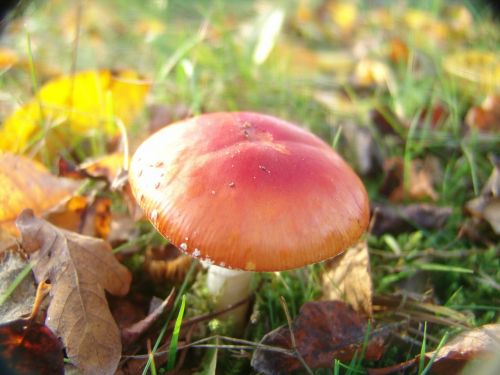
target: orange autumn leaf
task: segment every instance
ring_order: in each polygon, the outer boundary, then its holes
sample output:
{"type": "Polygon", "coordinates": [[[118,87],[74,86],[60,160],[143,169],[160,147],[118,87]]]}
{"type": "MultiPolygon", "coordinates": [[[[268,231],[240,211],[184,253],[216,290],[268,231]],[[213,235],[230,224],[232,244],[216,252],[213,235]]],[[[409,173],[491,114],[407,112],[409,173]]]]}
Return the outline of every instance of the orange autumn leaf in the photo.
{"type": "Polygon", "coordinates": [[[142,80],[136,72],[129,70],[114,72],[107,70],[100,71],[86,71],[78,73],[73,76],[64,76],[50,81],[40,88],[36,96],[6,119],[0,131],[0,151],[23,152],[34,140],[46,135],[48,131],[57,128],[58,136],[88,135],[97,130],[110,134],[117,134],[117,128],[110,119],[110,115],[120,119],[127,126],[143,106],[145,97],[151,84],[142,80]]]}
{"type": "Polygon", "coordinates": [[[53,207],[73,193],[79,184],[79,183],[52,175],[42,164],[21,156],[17,156],[6,153],[0,155],[0,227],[11,233],[17,233],[14,224],[14,220],[23,209],[28,208],[33,209],[38,215],[53,207]]]}
{"type": "Polygon", "coordinates": [[[16,64],[19,60],[19,58],[16,52],[10,49],[1,47],[3,48],[0,48],[0,69],[7,69],[16,64]]]}

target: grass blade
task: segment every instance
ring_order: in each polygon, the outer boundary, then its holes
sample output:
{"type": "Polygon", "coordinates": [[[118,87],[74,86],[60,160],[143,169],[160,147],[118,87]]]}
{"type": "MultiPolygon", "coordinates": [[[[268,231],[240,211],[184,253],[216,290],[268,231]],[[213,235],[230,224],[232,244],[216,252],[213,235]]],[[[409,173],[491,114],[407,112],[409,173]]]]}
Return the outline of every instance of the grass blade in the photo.
{"type": "Polygon", "coordinates": [[[184,313],[186,301],[185,295],[183,295],[181,305],[179,311],[174,328],[169,348],[169,354],[168,359],[167,370],[172,370],[174,366],[177,352],[178,339],[184,313]]]}

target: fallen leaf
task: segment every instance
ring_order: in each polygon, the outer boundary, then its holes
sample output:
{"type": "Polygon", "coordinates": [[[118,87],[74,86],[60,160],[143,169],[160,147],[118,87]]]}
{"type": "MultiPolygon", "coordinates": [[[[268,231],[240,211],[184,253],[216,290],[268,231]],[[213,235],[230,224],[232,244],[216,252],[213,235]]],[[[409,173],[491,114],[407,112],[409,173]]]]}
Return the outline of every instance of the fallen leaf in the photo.
{"type": "Polygon", "coordinates": [[[75,195],[62,202],[47,212],[44,216],[45,219],[54,225],[63,229],[83,234],[83,229],[85,222],[87,209],[91,202],[89,202],[89,198],[81,195],[75,195]]]}
{"type": "Polygon", "coordinates": [[[438,194],[434,189],[433,185],[438,183],[441,177],[441,171],[439,163],[437,159],[432,157],[427,157],[423,160],[419,159],[413,159],[410,164],[408,182],[405,187],[404,174],[404,163],[402,158],[398,157],[394,157],[384,160],[384,180],[379,190],[381,194],[386,196],[393,202],[399,202],[407,199],[418,200],[430,199],[434,201],[438,200],[438,194]]]}
{"type": "Polygon", "coordinates": [[[497,358],[500,348],[500,324],[489,324],[476,329],[464,332],[458,335],[447,343],[438,351],[428,352],[425,356],[428,361],[435,355],[435,357],[430,370],[434,373],[447,375],[453,373],[459,373],[466,363],[474,359],[484,360],[497,358]]]}
{"type": "MultiPolygon", "coordinates": [[[[425,361],[426,365],[432,360],[430,368],[431,373],[444,375],[461,373],[467,363],[474,360],[481,360],[480,366],[486,366],[485,361],[490,361],[497,358],[500,348],[500,324],[489,324],[478,328],[462,332],[446,343],[438,350],[425,353],[425,361]]],[[[419,355],[411,360],[385,368],[371,369],[367,372],[371,375],[383,375],[395,373],[401,373],[401,371],[405,371],[418,364],[420,357],[419,355]]]]}
{"type": "MultiPolygon", "coordinates": [[[[463,83],[470,86],[472,83],[473,89],[479,88],[483,93],[496,92],[500,91],[500,57],[499,52],[474,50],[463,50],[465,51],[456,52],[444,57],[443,63],[444,70],[449,74],[459,79],[463,83]]],[[[477,96],[477,90],[473,93],[477,96]]]]}
{"type": "Polygon", "coordinates": [[[19,60],[19,58],[16,52],[10,49],[6,48],[0,47],[0,69],[4,70],[9,68],[16,64],[19,60]]]}
{"type": "Polygon", "coordinates": [[[464,5],[460,4],[453,4],[445,6],[445,17],[453,32],[459,36],[463,37],[467,35],[473,28],[474,24],[474,20],[472,15],[468,8],[464,5]]]}
{"type": "Polygon", "coordinates": [[[419,120],[422,124],[429,124],[431,129],[436,129],[450,116],[450,112],[446,105],[443,103],[438,102],[433,104],[428,108],[424,108],[424,110],[420,113],[419,120]]]}
{"type": "Polygon", "coordinates": [[[366,241],[361,241],[355,246],[348,249],[340,255],[329,261],[325,262],[325,270],[321,277],[322,283],[323,299],[330,300],[340,300],[346,302],[355,310],[370,316],[372,315],[372,286],[368,246],[366,241]]]}
{"type": "Polygon", "coordinates": [[[149,247],[146,251],[144,262],[144,267],[146,272],[156,283],[173,282],[182,282],[186,275],[192,262],[192,257],[185,255],[174,246],[170,244],[165,246],[153,247],[149,247]]]}
{"type": "Polygon", "coordinates": [[[31,272],[22,281],[10,295],[7,299],[3,300],[9,287],[28,264],[28,263],[18,252],[8,251],[3,257],[0,262],[0,301],[0,323],[3,323],[21,318],[30,314],[34,302],[36,290],[31,272]]]}
{"type": "Polygon", "coordinates": [[[157,19],[150,18],[148,19],[143,19],[139,21],[134,24],[134,30],[136,33],[144,38],[146,42],[151,42],[161,35],[165,32],[166,28],[165,24],[157,19]]]}
{"type": "Polygon", "coordinates": [[[414,204],[403,206],[393,205],[372,204],[372,222],[370,232],[377,236],[388,233],[393,234],[397,234],[414,231],[421,229],[434,230],[442,228],[446,223],[449,217],[452,213],[452,208],[448,207],[439,207],[427,204],[414,204]]]}
{"type": "Polygon", "coordinates": [[[55,206],[74,192],[79,185],[77,182],[54,176],[41,164],[22,156],[16,156],[9,153],[0,154],[0,227],[11,233],[18,234],[14,224],[15,219],[23,209],[30,208],[38,215],[55,206]]]}
{"type": "MultiPolygon", "coordinates": [[[[301,308],[298,316],[292,324],[292,330],[295,338],[297,349],[309,367],[314,368],[331,367],[334,359],[338,359],[344,362],[350,361],[356,352],[360,350],[365,338],[367,321],[366,317],[356,312],[341,301],[321,301],[319,302],[307,302],[301,308]]],[[[274,351],[270,351],[265,348],[258,348],[253,355],[251,364],[254,369],[264,374],[287,374],[302,367],[301,362],[292,355],[274,351]]],[[[261,342],[262,345],[271,346],[284,349],[292,349],[289,327],[281,327],[265,335],[261,342]]],[[[378,360],[383,354],[384,337],[380,334],[376,334],[369,337],[363,358],[370,360],[378,360]]]]}
{"type": "Polygon", "coordinates": [[[126,328],[123,329],[121,333],[123,347],[128,347],[134,343],[150,329],[158,320],[166,310],[172,306],[173,300],[174,290],[173,290],[166,299],[143,319],[126,328]]]}
{"type": "Polygon", "coordinates": [[[475,106],[469,109],[464,122],[472,129],[476,129],[482,132],[492,132],[490,133],[500,132],[500,95],[488,95],[480,106],[475,106]]]}
{"type": "Polygon", "coordinates": [[[0,324],[0,373],[5,374],[28,375],[34,374],[43,375],[64,374],[64,361],[63,348],[58,338],[45,325],[28,320],[19,319],[5,324],[0,324]]]}
{"type": "Polygon", "coordinates": [[[335,0],[329,2],[329,13],[334,25],[336,26],[341,33],[346,34],[351,33],[356,25],[357,20],[358,16],[358,9],[356,4],[352,2],[348,1],[335,0]]]}
{"type": "Polygon", "coordinates": [[[403,16],[403,20],[407,27],[415,33],[411,35],[415,38],[415,42],[419,45],[425,45],[429,43],[436,44],[444,41],[449,37],[450,31],[447,24],[436,18],[429,12],[423,10],[408,8],[403,16]]]}
{"type": "Polygon", "coordinates": [[[396,64],[406,64],[408,60],[409,54],[409,49],[406,43],[401,39],[396,37],[389,40],[389,49],[388,54],[391,61],[396,64]]]}
{"type": "Polygon", "coordinates": [[[49,82],[42,86],[34,98],[16,111],[4,121],[0,134],[0,150],[18,153],[28,149],[36,137],[45,138],[49,148],[54,142],[56,145],[70,141],[72,136],[86,136],[97,130],[112,135],[118,133],[118,129],[110,118],[111,114],[123,121],[127,126],[142,107],[150,85],[135,72],[130,70],[115,72],[108,70],[100,71],[86,71],[78,73],[73,76],[64,76],[49,82]]]}
{"type": "Polygon", "coordinates": [[[15,222],[22,234],[22,246],[34,262],[33,270],[37,281],[50,280],[51,284],[50,294],[52,298],[48,309],[46,323],[63,341],[69,359],[82,371],[89,374],[113,374],[117,367],[121,354],[121,343],[120,332],[108,308],[104,290],[114,295],[123,295],[127,293],[130,285],[131,277],[130,272],[115,259],[108,244],[104,241],[60,229],[34,216],[32,210],[24,210],[15,222]]]}
{"type": "Polygon", "coordinates": [[[493,170],[487,182],[483,188],[479,196],[467,202],[465,206],[467,212],[474,217],[480,220],[484,220],[489,223],[494,232],[498,235],[500,235],[500,157],[492,156],[492,162],[494,166],[493,170]]]}
{"type": "Polygon", "coordinates": [[[383,159],[381,151],[377,142],[368,128],[349,122],[345,122],[341,124],[343,134],[345,137],[349,146],[348,148],[353,154],[354,152],[353,158],[356,162],[356,170],[363,176],[378,176],[382,172],[383,166],[383,159]]]}
{"type": "Polygon", "coordinates": [[[129,164],[124,162],[124,156],[122,152],[115,152],[96,159],[88,161],[80,165],[79,169],[86,172],[87,175],[93,178],[102,178],[109,182],[110,185],[125,168],[129,164]]]}
{"type": "Polygon", "coordinates": [[[388,66],[384,63],[380,61],[371,59],[364,59],[359,61],[355,68],[353,79],[354,83],[362,87],[368,87],[376,85],[379,86],[389,86],[394,82],[394,78],[392,72],[388,66]]]}

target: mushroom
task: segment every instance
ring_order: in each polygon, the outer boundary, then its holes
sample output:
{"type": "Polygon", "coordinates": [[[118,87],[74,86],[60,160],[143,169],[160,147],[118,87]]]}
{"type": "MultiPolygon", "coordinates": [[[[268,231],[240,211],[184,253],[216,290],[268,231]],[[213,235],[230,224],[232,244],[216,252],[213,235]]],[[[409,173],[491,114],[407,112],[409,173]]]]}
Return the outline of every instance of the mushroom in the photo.
{"type": "Polygon", "coordinates": [[[129,177],[133,193],[146,215],[159,232],[182,251],[211,265],[208,271],[208,290],[218,297],[217,307],[223,308],[249,295],[252,271],[279,271],[301,267],[333,257],[355,243],[365,230],[369,221],[369,207],[367,193],[360,179],[339,155],[326,143],[308,131],[278,118],[251,112],[226,112],[205,114],[175,123],[158,131],[142,143],[132,158],[129,177]]]}

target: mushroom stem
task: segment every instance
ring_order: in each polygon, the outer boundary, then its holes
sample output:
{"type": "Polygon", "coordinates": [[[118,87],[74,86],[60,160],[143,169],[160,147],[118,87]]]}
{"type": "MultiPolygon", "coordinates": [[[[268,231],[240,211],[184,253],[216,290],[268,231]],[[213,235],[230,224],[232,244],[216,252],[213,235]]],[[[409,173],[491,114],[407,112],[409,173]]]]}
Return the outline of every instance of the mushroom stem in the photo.
{"type": "MultiPolygon", "coordinates": [[[[235,304],[242,299],[249,296],[251,283],[253,272],[229,269],[213,265],[209,265],[207,277],[207,286],[208,290],[215,298],[215,309],[223,309],[235,304]]],[[[248,302],[241,306],[223,315],[223,317],[232,319],[234,324],[235,328],[239,329],[243,328],[248,308],[248,302]]]]}

